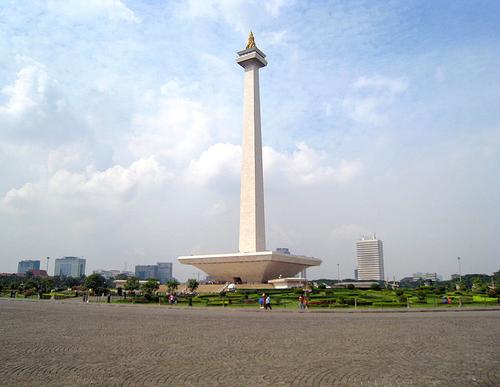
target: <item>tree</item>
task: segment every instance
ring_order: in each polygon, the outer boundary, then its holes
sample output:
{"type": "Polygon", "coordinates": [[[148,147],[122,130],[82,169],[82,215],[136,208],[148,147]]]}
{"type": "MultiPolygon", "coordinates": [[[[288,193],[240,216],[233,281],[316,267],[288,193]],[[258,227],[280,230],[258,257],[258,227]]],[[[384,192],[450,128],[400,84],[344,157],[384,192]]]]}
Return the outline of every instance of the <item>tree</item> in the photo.
{"type": "Polygon", "coordinates": [[[199,286],[199,282],[196,279],[192,278],[187,280],[187,286],[190,291],[190,292],[194,292],[198,287],[199,286]]]}
{"type": "Polygon", "coordinates": [[[95,294],[99,295],[105,292],[107,288],[106,283],[106,279],[101,275],[96,273],[90,275],[86,278],[84,283],[84,287],[88,290],[92,289],[93,290],[95,294]]]}
{"type": "Polygon", "coordinates": [[[128,291],[131,291],[139,289],[140,286],[138,278],[134,277],[129,277],[126,282],[124,286],[124,289],[128,291]]]}
{"type": "Polygon", "coordinates": [[[179,286],[179,282],[175,279],[171,279],[166,283],[168,290],[168,292],[171,293],[175,291],[178,287],[179,286]]]}
{"type": "Polygon", "coordinates": [[[146,294],[150,295],[159,288],[159,284],[158,280],[154,279],[148,279],[147,282],[141,285],[141,290],[143,290],[146,294]]]}

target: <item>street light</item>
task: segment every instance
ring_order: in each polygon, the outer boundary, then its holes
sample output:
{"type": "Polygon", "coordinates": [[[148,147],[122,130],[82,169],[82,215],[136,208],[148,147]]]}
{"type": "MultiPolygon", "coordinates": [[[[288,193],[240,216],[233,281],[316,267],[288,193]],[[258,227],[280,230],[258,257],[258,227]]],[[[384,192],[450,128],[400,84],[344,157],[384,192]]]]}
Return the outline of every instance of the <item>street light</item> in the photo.
{"type": "Polygon", "coordinates": [[[457,257],[459,272],[459,277],[461,283],[462,280],[461,265],[461,257],[459,257],[461,256],[457,257]]]}
{"type": "Polygon", "coordinates": [[[340,270],[339,266],[341,265],[337,264],[338,272],[338,283],[340,283],[340,270]]]}

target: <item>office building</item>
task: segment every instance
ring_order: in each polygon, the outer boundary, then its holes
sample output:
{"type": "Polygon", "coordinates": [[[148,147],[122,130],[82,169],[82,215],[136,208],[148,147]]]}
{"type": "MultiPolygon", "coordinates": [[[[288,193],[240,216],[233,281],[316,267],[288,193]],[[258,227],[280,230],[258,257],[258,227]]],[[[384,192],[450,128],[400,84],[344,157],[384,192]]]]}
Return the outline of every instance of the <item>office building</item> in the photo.
{"type": "Polygon", "coordinates": [[[158,266],[156,265],[136,265],[135,268],[135,275],[138,279],[142,280],[153,279],[158,279],[158,266]]]}
{"type": "Polygon", "coordinates": [[[16,271],[20,274],[24,274],[29,271],[36,270],[40,270],[40,260],[23,260],[18,262],[18,271],[16,271]]]}
{"type": "Polygon", "coordinates": [[[93,274],[98,274],[102,276],[107,279],[114,278],[119,275],[124,275],[128,277],[130,277],[134,275],[135,274],[129,271],[115,270],[110,270],[98,269],[100,270],[95,270],[94,269],[93,274]]]}
{"type": "Polygon", "coordinates": [[[84,258],[74,257],[64,257],[55,259],[55,263],[54,276],[80,277],[85,274],[86,261],[84,258]]]}
{"type": "Polygon", "coordinates": [[[172,273],[172,263],[170,262],[159,262],[157,263],[158,271],[158,279],[160,282],[160,284],[164,284],[173,278],[172,273]]]}
{"type": "Polygon", "coordinates": [[[382,241],[373,236],[374,237],[362,237],[357,243],[357,259],[358,281],[367,281],[371,280],[382,281],[384,278],[384,273],[383,250],[382,241]]]}
{"type": "Polygon", "coordinates": [[[139,265],[135,266],[135,275],[139,280],[155,279],[159,280],[160,284],[164,284],[174,277],[172,277],[172,263],[168,262],[159,262],[155,265],[139,265]]]}

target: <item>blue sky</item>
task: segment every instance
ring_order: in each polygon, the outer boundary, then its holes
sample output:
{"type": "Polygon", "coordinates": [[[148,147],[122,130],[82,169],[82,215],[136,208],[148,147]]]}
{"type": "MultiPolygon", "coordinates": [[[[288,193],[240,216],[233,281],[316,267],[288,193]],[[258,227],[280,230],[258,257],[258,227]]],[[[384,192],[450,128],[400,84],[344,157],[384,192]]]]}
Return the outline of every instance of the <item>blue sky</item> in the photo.
{"type": "MultiPolygon", "coordinates": [[[[250,28],[270,64],[260,72],[265,174],[267,243],[269,248],[286,246],[296,253],[323,258],[323,266],[311,270],[310,277],[335,277],[338,262],[343,277],[351,277],[355,264],[355,241],[364,234],[375,233],[384,243],[387,275],[398,278],[418,271],[437,272],[446,276],[457,271],[456,257],[461,255],[464,272],[492,272],[499,269],[500,189],[500,116],[497,109],[500,98],[500,4],[496,1],[313,1],[246,1],[232,0],[180,1],[57,0],[51,1],[1,1],[0,11],[0,271],[15,271],[18,259],[75,255],[88,258],[88,270],[117,268],[158,261],[174,261],[179,254],[230,252],[237,249],[242,85],[242,71],[234,62],[236,52],[243,48],[250,28]]],[[[174,263],[174,272],[181,280],[193,275],[194,269],[174,263]]]]}

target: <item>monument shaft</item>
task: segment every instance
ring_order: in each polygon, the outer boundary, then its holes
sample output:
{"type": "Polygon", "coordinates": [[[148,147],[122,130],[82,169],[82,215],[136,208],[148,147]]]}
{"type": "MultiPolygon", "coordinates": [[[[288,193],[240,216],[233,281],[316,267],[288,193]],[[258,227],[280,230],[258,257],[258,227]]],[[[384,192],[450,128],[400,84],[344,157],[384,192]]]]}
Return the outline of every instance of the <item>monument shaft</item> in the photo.
{"type": "Polygon", "coordinates": [[[259,83],[259,66],[251,61],[245,66],[244,81],[244,108],[242,154],[241,183],[240,210],[240,224],[239,247],[240,252],[256,252],[265,250],[265,225],[263,179],[262,152],[259,83]]]}

